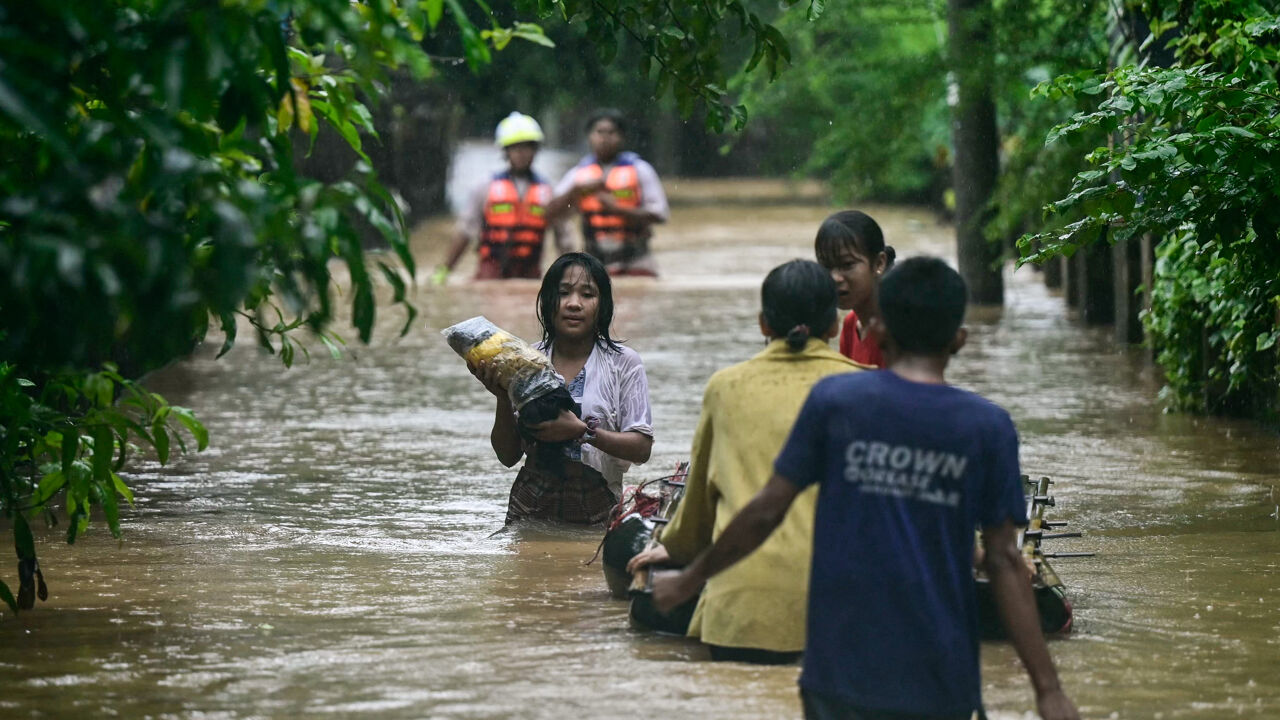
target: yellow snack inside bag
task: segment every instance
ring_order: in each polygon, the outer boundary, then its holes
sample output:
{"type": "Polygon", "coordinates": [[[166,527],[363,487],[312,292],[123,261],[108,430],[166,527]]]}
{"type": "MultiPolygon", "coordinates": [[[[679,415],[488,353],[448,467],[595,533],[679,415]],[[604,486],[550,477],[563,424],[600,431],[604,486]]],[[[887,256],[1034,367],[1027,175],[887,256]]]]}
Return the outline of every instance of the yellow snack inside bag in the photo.
{"type": "Polygon", "coordinates": [[[548,357],[523,340],[499,328],[486,318],[479,316],[457,324],[442,331],[451,347],[472,366],[479,368],[497,367],[496,375],[499,385],[506,389],[513,406],[518,412],[527,402],[563,386],[563,382],[555,372],[548,357]]]}

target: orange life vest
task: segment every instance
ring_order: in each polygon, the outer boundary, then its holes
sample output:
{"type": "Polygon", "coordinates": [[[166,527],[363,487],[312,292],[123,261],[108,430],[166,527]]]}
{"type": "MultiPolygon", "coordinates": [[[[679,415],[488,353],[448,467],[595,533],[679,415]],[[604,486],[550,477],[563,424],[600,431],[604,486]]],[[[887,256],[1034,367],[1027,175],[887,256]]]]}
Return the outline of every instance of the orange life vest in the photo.
{"type": "Polygon", "coordinates": [[[549,184],[536,177],[532,178],[524,197],[520,197],[515,182],[507,172],[496,176],[490,183],[483,216],[484,224],[480,239],[479,252],[481,259],[539,261],[547,225],[546,208],[552,197],[552,190],[549,184]]]}
{"type": "MultiPolygon", "coordinates": [[[[589,248],[595,247],[606,253],[616,252],[649,236],[648,227],[638,231],[635,227],[628,227],[623,216],[609,212],[595,195],[588,195],[580,199],[578,208],[582,215],[584,238],[589,248]]],[[[640,208],[642,199],[641,190],[636,165],[623,160],[611,168],[605,178],[605,192],[610,193],[619,207],[629,209],[640,208]]],[[[575,173],[575,185],[597,180],[604,174],[601,165],[597,162],[579,167],[575,173]]]]}

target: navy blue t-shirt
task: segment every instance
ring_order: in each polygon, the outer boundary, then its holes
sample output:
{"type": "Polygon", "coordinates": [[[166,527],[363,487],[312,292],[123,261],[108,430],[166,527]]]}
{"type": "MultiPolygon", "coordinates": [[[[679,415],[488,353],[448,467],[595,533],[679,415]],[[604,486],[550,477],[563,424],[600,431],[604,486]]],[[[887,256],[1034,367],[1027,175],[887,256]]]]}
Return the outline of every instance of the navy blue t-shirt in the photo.
{"type": "Polygon", "coordinates": [[[821,482],[816,510],[806,649],[800,686],[867,708],[925,714],[963,714],[981,706],[976,603],[972,567],[975,527],[1026,522],[1026,508],[1019,468],[1016,431],[1006,411],[977,395],[951,386],[911,382],[887,370],[829,376],[814,386],[775,465],[775,472],[802,487],[821,482]]]}

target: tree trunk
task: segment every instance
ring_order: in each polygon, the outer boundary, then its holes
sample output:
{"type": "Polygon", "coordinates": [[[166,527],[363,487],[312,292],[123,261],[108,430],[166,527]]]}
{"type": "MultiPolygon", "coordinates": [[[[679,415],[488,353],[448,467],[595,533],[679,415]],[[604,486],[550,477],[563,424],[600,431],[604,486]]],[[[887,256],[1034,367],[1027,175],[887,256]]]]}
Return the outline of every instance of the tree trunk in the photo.
{"type": "Polygon", "coordinates": [[[1138,291],[1142,284],[1142,244],[1140,238],[1133,238],[1127,242],[1117,243],[1110,248],[1113,255],[1115,338],[1118,342],[1134,344],[1142,342],[1143,334],[1140,313],[1143,308],[1142,297],[1138,291]]]}
{"type": "Polygon", "coordinates": [[[968,285],[971,301],[980,304],[1001,304],[1003,300],[1003,282],[1001,270],[996,264],[1002,254],[1002,249],[986,240],[983,230],[990,213],[987,206],[995,187],[998,169],[998,141],[996,113],[991,91],[992,51],[988,29],[991,17],[990,0],[948,0],[950,66],[955,91],[952,104],[952,125],[955,163],[953,178],[956,200],[957,251],[959,270],[968,285]]]}

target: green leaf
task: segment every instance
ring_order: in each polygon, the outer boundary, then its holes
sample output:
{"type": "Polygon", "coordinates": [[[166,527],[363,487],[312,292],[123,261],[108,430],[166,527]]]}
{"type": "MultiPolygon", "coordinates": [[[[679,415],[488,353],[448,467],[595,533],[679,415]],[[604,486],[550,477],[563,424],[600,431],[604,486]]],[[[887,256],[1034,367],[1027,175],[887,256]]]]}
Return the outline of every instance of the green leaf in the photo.
{"type": "Polygon", "coordinates": [[[29,526],[22,512],[15,512],[12,517],[13,532],[15,548],[19,560],[35,558],[34,540],[29,526]]]}
{"type": "Polygon", "coordinates": [[[372,290],[367,281],[355,287],[355,296],[353,302],[353,324],[357,329],[362,342],[368,343],[371,337],[375,312],[375,305],[372,290]]]}
{"type": "Polygon", "coordinates": [[[1257,139],[1259,136],[1254,132],[1245,128],[1231,125],[1216,127],[1213,132],[1218,135],[1227,134],[1249,139],[1257,139]]]}
{"type": "Polygon", "coordinates": [[[9,607],[10,611],[16,615],[18,612],[19,608],[16,600],[10,589],[4,581],[0,579],[0,599],[9,607]]]}
{"type": "Polygon", "coordinates": [[[37,487],[37,491],[31,502],[38,507],[46,503],[60,490],[65,486],[67,477],[76,470],[74,466],[69,466],[66,472],[60,470],[43,475],[37,487]]]}
{"type": "Polygon", "coordinates": [[[1263,333],[1258,335],[1256,339],[1256,351],[1260,352],[1268,350],[1275,346],[1280,337],[1280,329],[1269,333],[1263,333]]]}
{"type": "Polygon", "coordinates": [[[118,539],[122,536],[119,519],[119,508],[116,497],[115,483],[98,484],[98,499],[103,509],[104,517],[107,523],[109,531],[114,538],[118,539]]]}
{"type": "Polygon", "coordinates": [[[470,69],[474,72],[490,62],[491,56],[488,47],[458,0],[444,0],[460,32],[465,58],[470,69]]]}
{"type": "Polygon", "coordinates": [[[235,315],[230,312],[220,314],[219,318],[221,325],[221,329],[225,335],[225,339],[223,344],[215,357],[220,358],[228,352],[234,345],[237,332],[237,321],[235,315]]]}
{"type": "Polygon", "coordinates": [[[496,50],[504,50],[511,40],[513,35],[512,30],[500,28],[493,30],[483,30],[480,34],[482,38],[491,42],[496,50]]]}
{"type": "Polygon", "coordinates": [[[319,100],[313,100],[311,104],[313,110],[318,112],[329,121],[330,125],[335,128],[351,148],[367,163],[372,164],[372,162],[364,151],[357,127],[349,121],[330,103],[319,100]]]}
{"type": "Polygon", "coordinates": [[[429,26],[432,31],[436,29],[443,14],[444,6],[444,0],[423,0],[419,5],[425,7],[429,26]]]}
{"type": "Polygon", "coordinates": [[[209,435],[207,429],[195,416],[192,410],[184,407],[172,406],[170,410],[172,416],[177,418],[187,429],[197,441],[197,449],[202,451],[208,447],[209,439],[209,435]]]}
{"type": "Polygon", "coordinates": [[[94,425],[91,429],[91,435],[94,441],[91,459],[91,473],[95,481],[102,481],[108,479],[115,446],[114,441],[115,437],[109,425],[94,425]]]}
{"type": "Polygon", "coordinates": [[[79,445],[79,437],[78,430],[73,424],[62,433],[61,444],[61,470],[63,474],[69,473],[72,464],[78,455],[79,445]]]}
{"type": "Polygon", "coordinates": [[[406,286],[403,279],[397,271],[379,260],[378,265],[384,277],[393,289],[393,300],[396,302],[402,302],[405,298],[406,286]]]}
{"type": "Polygon", "coordinates": [[[157,456],[161,465],[166,465],[169,457],[170,444],[170,440],[168,432],[162,420],[157,420],[152,426],[153,443],[157,452],[157,456]]]}
{"type": "Polygon", "coordinates": [[[513,33],[514,37],[522,39],[545,47],[552,48],[556,47],[555,43],[550,38],[546,36],[542,28],[538,25],[530,23],[516,23],[515,28],[513,33]]]}
{"type": "Polygon", "coordinates": [[[327,336],[320,334],[318,336],[323,345],[328,349],[332,359],[337,360],[341,359],[341,350],[327,336]]]}
{"type": "Polygon", "coordinates": [[[112,480],[114,489],[120,496],[125,498],[128,503],[132,506],[134,505],[134,494],[118,474],[112,472],[112,480]]]}
{"type": "Polygon", "coordinates": [[[9,590],[9,585],[4,584],[4,580],[0,580],[0,600],[3,600],[5,604],[9,606],[9,611],[16,615],[18,614],[18,599],[13,597],[13,592],[9,590]]]}

